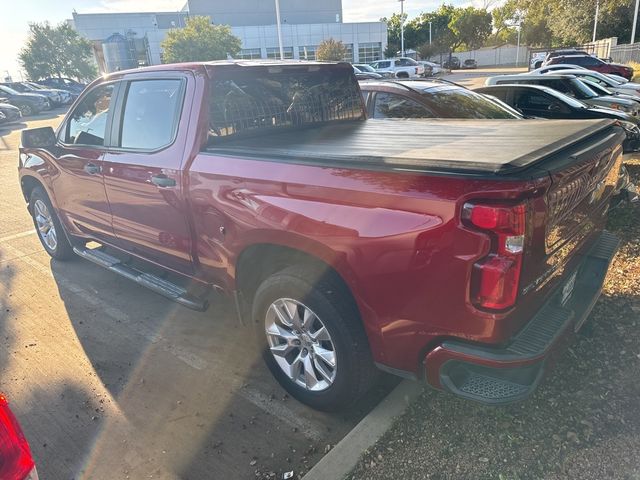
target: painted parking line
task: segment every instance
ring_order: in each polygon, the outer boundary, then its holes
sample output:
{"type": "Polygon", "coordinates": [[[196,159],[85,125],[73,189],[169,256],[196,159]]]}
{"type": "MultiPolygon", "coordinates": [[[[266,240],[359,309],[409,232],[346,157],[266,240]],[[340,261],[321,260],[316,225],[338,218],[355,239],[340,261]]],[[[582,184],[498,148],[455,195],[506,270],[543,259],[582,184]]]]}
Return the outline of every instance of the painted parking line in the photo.
{"type": "Polygon", "coordinates": [[[277,418],[290,427],[300,432],[312,441],[319,442],[325,437],[321,426],[307,420],[294,412],[283,403],[268,396],[261,392],[250,387],[243,387],[238,390],[239,395],[265,412],[277,418]]]}
{"type": "Polygon", "coordinates": [[[32,235],[36,233],[36,232],[37,231],[34,229],[27,231],[7,236],[4,237],[0,237],[0,243],[6,242],[17,239],[25,237],[32,235]]]}

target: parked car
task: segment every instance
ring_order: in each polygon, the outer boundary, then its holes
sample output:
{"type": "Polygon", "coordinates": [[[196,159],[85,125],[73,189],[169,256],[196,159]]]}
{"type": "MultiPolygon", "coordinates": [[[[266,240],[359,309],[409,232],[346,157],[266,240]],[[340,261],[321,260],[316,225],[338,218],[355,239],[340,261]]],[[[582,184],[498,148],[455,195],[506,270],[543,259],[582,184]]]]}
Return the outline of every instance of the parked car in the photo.
{"type": "Polygon", "coordinates": [[[38,480],[38,475],[28,442],[24,435],[16,418],[10,409],[6,398],[0,393],[0,478],[4,480],[38,480]]]}
{"type": "Polygon", "coordinates": [[[365,81],[360,83],[360,88],[364,96],[369,118],[440,118],[495,119],[522,119],[521,115],[509,108],[505,109],[491,100],[464,87],[436,79],[423,80],[365,81]]]}
{"type": "Polygon", "coordinates": [[[0,111],[5,117],[5,123],[9,123],[14,122],[20,120],[21,116],[21,112],[19,108],[13,105],[7,103],[3,103],[3,99],[0,99],[0,111]]]}
{"type": "Polygon", "coordinates": [[[583,81],[587,80],[594,82],[603,87],[617,93],[633,95],[640,95],[640,84],[633,82],[627,82],[623,84],[615,81],[610,76],[595,71],[583,69],[577,69],[573,70],[563,70],[561,74],[573,75],[577,78],[583,81]]]}
{"type": "Polygon", "coordinates": [[[453,70],[454,69],[460,69],[460,60],[458,57],[452,56],[447,59],[442,64],[445,69],[453,70]]]}
{"type": "Polygon", "coordinates": [[[61,89],[65,90],[79,94],[83,91],[86,85],[72,79],[63,77],[58,78],[56,77],[50,77],[39,81],[35,82],[46,87],[61,89]]]}
{"type": "Polygon", "coordinates": [[[51,106],[54,107],[60,106],[62,103],[63,97],[59,91],[48,89],[37,89],[25,82],[13,82],[11,83],[6,83],[0,84],[8,87],[21,93],[27,93],[38,94],[46,96],[51,106]]]}
{"type": "Polygon", "coordinates": [[[620,111],[586,104],[560,92],[554,89],[538,85],[505,84],[475,88],[476,92],[493,96],[501,100],[529,117],[553,119],[569,119],[573,120],[594,119],[612,119],[617,121],[623,128],[627,137],[624,144],[624,152],[637,151],[640,147],[640,120],[636,117],[620,111]]]}
{"type": "Polygon", "coordinates": [[[367,119],[360,89],[349,64],[224,61],[154,66],[106,75],[88,86],[56,131],[49,127],[23,130],[19,155],[20,184],[43,247],[54,258],[63,260],[76,254],[193,309],[206,309],[207,299],[180,285],[179,277],[234,297],[239,320],[252,329],[272,373],[290,394],[315,408],[334,409],[354,401],[371,387],[376,367],[405,377],[418,379],[459,396],[493,405],[520,400],[535,390],[551,355],[583,325],[600,292],[609,265],[618,247],[618,239],[604,231],[608,204],[618,185],[624,130],[610,121],[409,119],[391,120],[367,119]],[[172,273],[161,278],[148,270],[147,261],[172,273]],[[94,122],[99,115],[107,120],[99,129],[94,122]]]}
{"type": "Polygon", "coordinates": [[[557,74],[547,74],[543,75],[500,75],[487,78],[485,85],[516,84],[525,84],[546,86],[573,97],[589,105],[615,109],[636,116],[640,113],[640,107],[636,102],[622,98],[611,96],[601,96],[595,92],[573,75],[557,74]]]}
{"type": "Polygon", "coordinates": [[[477,66],[477,61],[474,59],[466,59],[462,64],[461,68],[464,69],[476,69],[478,65],[477,66]]]}
{"type": "Polygon", "coordinates": [[[421,60],[417,62],[424,66],[424,70],[425,68],[424,75],[426,77],[433,76],[438,74],[442,72],[443,68],[438,63],[427,61],[421,60]]]}
{"type": "Polygon", "coordinates": [[[7,102],[19,108],[23,116],[32,115],[51,108],[49,101],[46,96],[38,94],[26,93],[22,93],[0,84],[0,96],[6,98],[7,102]]]}
{"type": "Polygon", "coordinates": [[[583,78],[581,81],[598,94],[602,96],[615,96],[616,98],[620,98],[636,102],[640,107],[640,96],[623,93],[615,92],[608,89],[607,88],[588,79],[583,78]]]}
{"type": "Polygon", "coordinates": [[[355,67],[359,70],[364,73],[372,73],[378,75],[383,78],[394,78],[395,76],[392,72],[376,71],[371,65],[365,64],[354,64],[354,68],[355,67]]]}
{"type": "Polygon", "coordinates": [[[577,65],[565,64],[559,64],[555,65],[550,65],[542,67],[537,68],[528,72],[523,73],[522,75],[531,75],[551,73],[563,73],[564,70],[574,70],[578,69],[581,70],[589,70],[585,68],[577,65]]]}
{"type": "Polygon", "coordinates": [[[545,59],[545,57],[547,52],[536,52],[531,55],[529,69],[532,70],[537,69],[541,67],[545,59]]]}
{"type": "Polygon", "coordinates": [[[363,71],[358,68],[355,66],[353,66],[353,70],[355,75],[358,80],[377,79],[379,79],[384,78],[379,74],[374,71],[375,72],[369,72],[363,71]]]}
{"type": "Polygon", "coordinates": [[[635,71],[630,66],[614,63],[609,63],[595,57],[587,55],[570,55],[566,56],[561,56],[552,58],[542,66],[558,64],[573,64],[592,70],[607,74],[615,74],[631,80],[635,71]]]}
{"type": "Polygon", "coordinates": [[[71,103],[78,97],[77,93],[62,89],[52,88],[48,88],[38,84],[34,82],[22,82],[33,89],[34,93],[40,93],[40,91],[51,91],[58,94],[61,98],[60,105],[67,105],[71,103]]]}
{"type": "Polygon", "coordinates": [[[546,53],[544,59],[544,63],[548,63],[552,58],[570,56],[592,56],[590,53],[584,50],[573,48],[566,48],[564,49],[558,49],[550,51],[546,53]]]}
{"type": "Polygon", "coordinates": [[[397,78],[406,78],[419,77],[424,74],[424,67],[414,60],[407,57],[401,57],[399,58],[394,58],[376,61],[370,64],[372,68],[374,68],[376,72],[382,74],[386,72],[390,73],[397,78]]]}

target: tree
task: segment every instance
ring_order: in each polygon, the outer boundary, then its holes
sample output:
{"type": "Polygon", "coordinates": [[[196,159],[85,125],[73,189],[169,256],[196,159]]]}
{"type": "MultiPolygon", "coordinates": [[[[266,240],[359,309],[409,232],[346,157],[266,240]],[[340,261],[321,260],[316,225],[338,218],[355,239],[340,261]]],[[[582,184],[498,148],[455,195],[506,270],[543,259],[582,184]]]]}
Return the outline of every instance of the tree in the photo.
{"type": "Polygon", "coordinates": [[[47,22],[29,24],[29,36],[25,46],[19,54],[19,59],[29,78],[35,81],[52,76],[59,77],[63,76],[75,78],[82,80],[92,80],[98,73],[93,59],[91,43],[78,35],[74,29],[65,22],[53,27],[47,22]]]}
{"type": "Polygon", "coordinates": [[[463,45],[467,48],[472,50],[482,47],[492,31],[492,17],[490,13],[485,10],[479,9],[472,7],[458,8],[454,9],[449,23],[449,27],[455,37],[455,41],[452,46],[454,50],[463,45]]]}
{"type": "Polygon", "coordinates": [[[163,52],[163,63],[171,63],[195,61],[206,61],[226,59],[227,57],[236,55],[241,50],[241,40],[232,34],[229,26],[211,24],[209,17],[203,16],[194,16],[187,18],[185,28],[170,30],[161,44],[163,52]]]}
{"type": "Polygon", "coordinates": [[[320,61],[343,61],[347,57],[348,53],[347,47],[343,43],[332,38],[330,38],[320,43],[316,52],[316,58],[320,61]]]}

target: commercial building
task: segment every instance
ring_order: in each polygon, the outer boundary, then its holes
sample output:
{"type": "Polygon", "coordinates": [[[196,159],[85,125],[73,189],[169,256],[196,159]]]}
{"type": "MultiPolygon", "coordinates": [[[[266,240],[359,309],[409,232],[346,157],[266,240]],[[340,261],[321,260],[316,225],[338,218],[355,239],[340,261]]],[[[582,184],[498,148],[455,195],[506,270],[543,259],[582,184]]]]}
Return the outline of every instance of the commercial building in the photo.
{"type": "MultiPolygon", "coordinates": [[[[217,0],[190,0],[181,12],[90,14],[74,13],[71,23],[79,33],[93,43],[95,56],[101,73],[139,66],[162,63],[161,43],[170,29],[183,27],[189,15],[202,15],[211,17],[212,23],[230,25],[233,33],[242,40],[242,51],[235,57],[243,59],[280,58],[276,20],[275,4],[273,0],[236,0],[232,2],[217,0]]],[[[345,61],[368,63],[381,58],[387,45],[387,25],[382,22],[343,23],[342,0],[280,0],[281,26],[285,58],[315,60],[317,47],[324,40],[331,38],[341,41],[347,46],[348,52],[345,61]]]]}

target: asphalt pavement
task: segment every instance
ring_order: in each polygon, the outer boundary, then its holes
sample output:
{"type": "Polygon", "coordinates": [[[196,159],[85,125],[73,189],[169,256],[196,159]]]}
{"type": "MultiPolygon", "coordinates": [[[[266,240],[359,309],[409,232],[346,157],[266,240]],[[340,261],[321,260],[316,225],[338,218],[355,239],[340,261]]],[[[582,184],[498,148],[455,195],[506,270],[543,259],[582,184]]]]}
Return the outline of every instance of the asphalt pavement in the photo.
{"type": "Polygon", "coordinates": [[[0,127],[0,359],[0,390],[7,396],[31,444],[41,479],[236,479],[279,478],[291,470],[298,479],[360,421],[396,383],[388,379],[351,410],[337,415],[316,412],[288,397],[272,378],[250,340],[251,333],[240,326],[228,298],[211,297],[212,307],[205,313],[192,312],[80,258],[64,263],[51,260],[40,245],[20,191],[17,168],[20,129],[59,124],[64,112],[49,112],[17,124],[0,127]]]}

